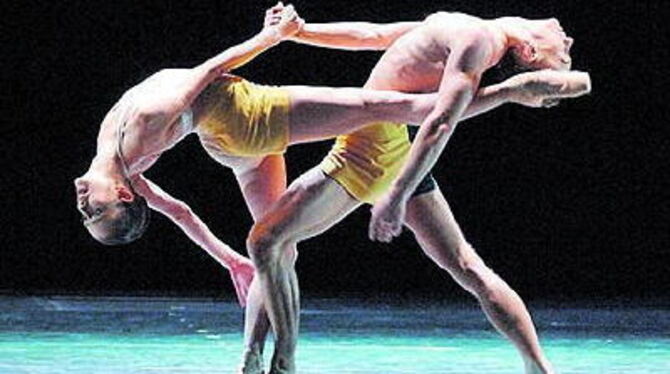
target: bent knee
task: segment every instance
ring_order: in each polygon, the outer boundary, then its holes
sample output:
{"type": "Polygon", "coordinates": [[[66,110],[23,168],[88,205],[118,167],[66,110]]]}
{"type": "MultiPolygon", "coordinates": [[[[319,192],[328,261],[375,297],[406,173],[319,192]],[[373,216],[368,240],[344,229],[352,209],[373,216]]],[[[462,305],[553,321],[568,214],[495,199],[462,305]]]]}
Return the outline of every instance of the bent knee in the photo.
{"type": "Polygon", "coordinates": [[[262,223],[256,223],[252,228],[247,238],[247,249],[252,260],[258,270],[262,270],[274,263],[277,263],[280,257],[280,253],[282,237],[277,227],[262,223]]]}
{"type": "Polygon", "coordinates": [[[457,260],[454,265],[448,269],[460,284],[469,292],[478,297],[486,297],[493,296],[496,287],[495,287],[498,277],[473,250],[469,243],[462,243],[459,248],[457,260]]]}

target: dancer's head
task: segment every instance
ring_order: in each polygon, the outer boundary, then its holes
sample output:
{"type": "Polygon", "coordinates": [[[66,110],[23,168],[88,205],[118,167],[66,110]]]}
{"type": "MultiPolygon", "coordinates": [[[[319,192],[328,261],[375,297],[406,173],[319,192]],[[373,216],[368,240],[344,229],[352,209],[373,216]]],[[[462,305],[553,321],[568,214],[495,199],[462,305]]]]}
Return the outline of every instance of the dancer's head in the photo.
{"type": "Polygon", "coordinates": [[[514,40],[510,50],[519,65],[534,70],[544,69],[561,70],[569,70],[571,66],[571,60],[569,52],[574,40],[566,35],[559,22],[555,18],[539,20],[530,20],[519,17],[506,17],[499,20],[510,32],[514,40]]]}
{"type": "Polygon", "coordinates": [[[141,237],[148,225],[150,216],[148,207],[145,199],[134,192],[129,182],[124,178],[111,176],[90,171],[75,181],[78,208],[82,215],[84,225],[92,236],[101,243],[107,245],[117,245],[129,243],[141,237]]]}

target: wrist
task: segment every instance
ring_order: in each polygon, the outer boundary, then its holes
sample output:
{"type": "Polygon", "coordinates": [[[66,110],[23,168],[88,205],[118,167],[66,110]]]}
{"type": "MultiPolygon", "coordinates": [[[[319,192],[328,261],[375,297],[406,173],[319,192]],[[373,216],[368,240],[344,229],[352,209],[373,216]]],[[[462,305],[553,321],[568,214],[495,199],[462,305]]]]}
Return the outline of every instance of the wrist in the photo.
{"type": "Polygon", "coordinates": [[[407,193],[407,189],[403,184],[399,183],[394,183],[391,187],[389,191],[389,197],[391,201],[402,203],[407,201],[409,198],[409,194],[407,193]]]}
{"type": "Polygon", "coordinates": [[[233,271],[241,266],[243,262],[241,256],[232,256],[228,261],[228,270],[232,272],[233,271]]]}
{"type": "Polygon", "coordinates": [[[295,33],[286,39],[296,42],[299,41],[304,37],[306,32],[305,29],[307,24],[305,23],[303,23],[295,33]]]}
{"type": "Polygon", "coordinates": [[[266,27],[257,35],[262,45],[266,47],[270,47],[274,46],[278,44],[282,41],[282,37],[278,30],[274,27],[266,27]]]}

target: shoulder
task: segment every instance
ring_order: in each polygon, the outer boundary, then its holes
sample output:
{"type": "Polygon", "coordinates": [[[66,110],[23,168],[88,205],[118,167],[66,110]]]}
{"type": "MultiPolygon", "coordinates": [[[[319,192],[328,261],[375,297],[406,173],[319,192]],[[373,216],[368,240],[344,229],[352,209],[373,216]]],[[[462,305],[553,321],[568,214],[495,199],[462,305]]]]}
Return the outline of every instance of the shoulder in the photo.
{"type": "Polygon", "coordinates": [[[482,23],[482,19],[475,16],[472,16],[464,13],[456,12],[439,11],[431,14],[427,16],[424,20],[425,23],[432,24],[436,24],[441,26],[456,27],[460,28],[463,27],[470,27],[477,24],[482,23]]]}
{"type": "Polygon", "coordinates": [[[180,82],[188,78],[193,75],[192,69],[176,69],[173,68],[169,69],[163,69],[156,72],[148,77],[142,81],[136,86],[133,88],[141,88],[152,87],[170,85],[175,83],[180,82]]]}
{"type": "Polygon", "coordinates": [[[461,71],[475,73],[481,73],[490,67],[490,63],[494,55],[495,50],[494,39],[489,30],[485,28],[473,28],[465,30],[456,38],[452,40],[449,59],[453,61],[451,66],[456,67],[461,71]]]}
{"type": "Polygon", "coordinates": [[[461,13],[445,12],[438,12],[430,15],[425,19],[424,23],[429,29],[431,34],[441,40],[444,40],[446,44],[450,49],[461,46],[485,46],[491,43],[494,37],[486,22],[480,18],[461,13]]]}
{"type": "Polygon", "coordinates": [[[443,21],[450,18],[454,15],[459,13],[457,13],[444,11],[438,11],[427,16],[424,20],[424,22],[430,23],[443,21]]]}

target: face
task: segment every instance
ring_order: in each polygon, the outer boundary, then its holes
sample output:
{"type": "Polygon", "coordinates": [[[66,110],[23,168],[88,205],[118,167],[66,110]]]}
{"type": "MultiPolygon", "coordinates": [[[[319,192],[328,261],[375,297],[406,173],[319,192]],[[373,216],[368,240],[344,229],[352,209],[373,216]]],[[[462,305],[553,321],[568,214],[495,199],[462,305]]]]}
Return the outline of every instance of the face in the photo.
{"type": "Polygon", "coordinates": [[[110,221],[114,221],[115,217],[118,217],[120,202],[123,201],[123,192],[119,195],[119,187],[116,182],[107,178],[98,178],[90,176],[84,176],[75,180],[75,185],[77,196],[77,207],[82,215],[83,223],[94,238],[103,238],[107,236],[108,232],[108,225],[110,221]]]}
{"type": "Polygon", "coordinates": [[[528,66],[535,69],[569,70],[571,67],[571,60],[569,52],[574,40],[566,35],[560,24],[557,20],[552,18],[548,20],[540,20],[526,21],[530,23],[528,29],[530,31],[533,48],[533,51],[529,53],[523,58],[528,66]]]}

